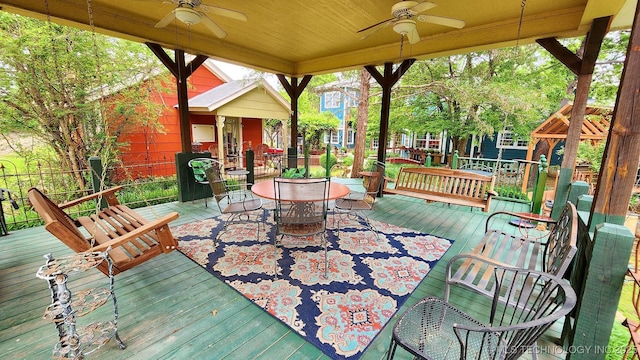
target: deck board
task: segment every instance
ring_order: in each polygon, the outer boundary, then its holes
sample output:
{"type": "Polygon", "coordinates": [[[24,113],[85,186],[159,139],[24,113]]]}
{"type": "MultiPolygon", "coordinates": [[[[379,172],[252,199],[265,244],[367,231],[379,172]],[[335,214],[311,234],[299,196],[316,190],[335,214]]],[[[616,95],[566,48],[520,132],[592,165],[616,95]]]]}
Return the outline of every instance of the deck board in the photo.
{"type": "MultiPolygon", "coordinates": [[[[119,331],[128,348],[122,351],[113,340],[90,356],[96,359],[175,359],[198,358],[235,359],[329,359],[323,353],[286,326],[268,314],[179,252],[173,252],[155,258],[116,276],[116,293],[120,309],[119,331]]],[[[46,282],[35,277],[36,270],[44,263],[43,255],[50,252],[57,257],[72,254],[70,250],[41,227],[12,231],[9,236],[0,237],[0,352],[10,358],[49,359],[56,336],[55,325],[41,318],[45,308],[51,297],[46,282]]],[[[376,202],[376,210],[370,214],[370,218],[455,240],[453,246],[423,281],[400,311],[427,295],[443,296],[446,260],[458,252],[473,248],[482,237],[487,213],[461,206],[432,203],[399,195],[386,195],[376,202]]],[[[176,210],[181,217],[170,224],[174,226],[213,216],[219,212],[210,198],[208,209],[202,201],[163,204],[135,210],[149,218],[155,218],[176,210]]],[[[371,344],[361,359],[368,360],[384,360],[396,315],[371,344]]],[[[92,270],[71,279],[74,290],[107,280],[99,271],[92,270]]],[[[452,299],[461,308],[482,312],[483,308],[468,295],[457,294],[452,299]]],[[[491,210],[528,211],[525,204],[494,200],[491,210]]],[[[556,325],[542,339],[548,342],[558,337],[561,326],[556,325]]],[[[108,306],[98,310],[92,317],[108,314],[108,306]]],[[[409,359],[408,354],[399,351],[395,359],[409,359]]],[[[540,359],[562,359],[554,356],[541,355],[540,359]]],[[[357,181],[345,180],[351,186],[358,186],[357,181]]],[[[86,319],[79,318],[82,325],[86,319]]]]}

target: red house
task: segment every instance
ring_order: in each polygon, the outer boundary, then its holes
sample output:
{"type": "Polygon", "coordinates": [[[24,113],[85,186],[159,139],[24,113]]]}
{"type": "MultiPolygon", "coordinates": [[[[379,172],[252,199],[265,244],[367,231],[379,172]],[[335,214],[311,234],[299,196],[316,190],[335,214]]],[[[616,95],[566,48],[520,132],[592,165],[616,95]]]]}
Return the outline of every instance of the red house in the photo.
{"type": "MultiPolygon", "coordinates": [[[[233,80],[221,70],[209,59],[190,76],[188,86],[191,135],[194,152],[211,151],[212,157],[224,159],[228,167],[238,166],[241,162],[241,155],[250,145],[254,149],[263,142],[264,119],[282,119],[284,130],[290,113],[290,105],[276,90],[263,80],[233,80]]],[[[173,162],[175,154],[182,151],[181,146],[177,93],[173,92],[160,94],[151,92],[151,102],[162,104],[164,109],[158,119],[160,130],[149,126],[140,126],[123,132],[118,139],[129,144],[121,153],[121,159],[125,165],[138,164],[150,164],[160,162],[173,162]]],[[[149,169],[141,169],[130,175],[134,177],[153,175],[167,176],[175,174],[175,170],[149,169]]],[[[171,77],[172,84],[165,88],[175,89],[175,78],[171,77]]],[[[284,147],[282,143],[270,145],[278,147],[284,147]]]]}

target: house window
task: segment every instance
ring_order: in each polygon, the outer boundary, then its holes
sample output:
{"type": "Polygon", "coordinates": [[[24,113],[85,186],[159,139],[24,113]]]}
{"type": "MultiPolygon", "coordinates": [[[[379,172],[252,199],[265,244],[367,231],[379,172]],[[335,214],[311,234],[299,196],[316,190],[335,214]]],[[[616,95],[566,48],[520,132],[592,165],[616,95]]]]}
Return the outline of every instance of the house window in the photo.
{"type": "Polygon", "coordinates": [[[341,99],[341,95],[339,92],[335,91],[334,92],[330,92],[324,93],[324,108],[326,109],[335,108],[339,108],[340,106],[341,99]]]}
{"type": "Polygon", "coordinates": [[[371,145],[372,149],[377,149],[379,144],[379,140],[377,138],[373,138],[372,141],[371,145]]]}
{"type": "Polygon", "coordinates": [[[347,132],[347,143],[350,144],[354,144],[355,142],[355,133],[350,127],[347,132]]]}
{"type": "Polygon", "coordinates": [[[528,140],[520,139],[516,134],[509,130],[506,130],[498,134],[497,138],[497,142],[498,146],[504,149],[527,149],[528,145],[528,140]]]}
{"type": "Polygon", "coordinates": [[[339,136],[338,132],[331,131],[331,142],[332,144],[336,144],[339,143],[339,136]]]}

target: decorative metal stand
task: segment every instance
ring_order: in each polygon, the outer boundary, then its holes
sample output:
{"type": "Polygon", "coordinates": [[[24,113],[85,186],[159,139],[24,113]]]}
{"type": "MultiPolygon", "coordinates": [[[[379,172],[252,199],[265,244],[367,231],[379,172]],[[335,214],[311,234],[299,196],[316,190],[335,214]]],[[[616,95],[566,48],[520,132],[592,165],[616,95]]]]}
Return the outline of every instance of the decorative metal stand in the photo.
{"type": "Polygon", "coordinates": [[[117,302],[114,290],[114,279],[111,260],[106,252],[92,252],[90,253],[81,253],[55,260],[51,254],[44,255],[47,263],[38,270],[37,277],[48,281],[51,292],[52,303],[47,307],[43,318],[54,322],[58,331],[59,340],[53,350],[53,358],[65,358],[80,359],[101,347],[114,337],[122,350],[126,346],[120,339],[117,330],[117,321],[118,315],[117,302]],[[104,261],[107,261],[109,270],[109,285],[105,286],[78,291],[73,295],[67,284],[68,276],[96,267],[104,261]],[[77,317],[81,317],[95,310],[108,302],[110,297],[113,302],[114,317],[112,321],[96,322],[91,323],[81,328],[77,328],[77,317]]]}

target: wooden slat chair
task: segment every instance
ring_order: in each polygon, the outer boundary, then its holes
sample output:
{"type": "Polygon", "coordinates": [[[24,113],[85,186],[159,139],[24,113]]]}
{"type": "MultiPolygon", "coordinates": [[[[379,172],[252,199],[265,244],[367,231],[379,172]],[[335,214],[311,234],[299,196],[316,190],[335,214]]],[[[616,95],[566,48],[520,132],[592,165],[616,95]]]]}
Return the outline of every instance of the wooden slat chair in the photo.
{"type": "MultiPolygon", "coordinates": [[[[119,203],[114,193],[122,188],[119,186],[86,196],[72,201],[57,205],[39,190],[35,188],[30,189],[28,195],[30,201],[34,208],[45,222],[45,229],[51,233],[77,253],[89,251],[105,251],[110,247],[109,255],[114,263],[114,275],[131,268],[162,253],[168,253],[177,248],[177,240],[170,231],[168,223],[178,218],[178,213],[173,212],[153,221],[149,221],[126,206],[119,203]],[[81,216],[75,221],[67,214],[63,210],[91,200],[104,198],[109,207],[89,216],[81,216]]],[[[103,273],[109,274],[105,263],[98,267],[103,273]]]]}
{"type": "MultiPolygon", "coordinates": [[[[534,220],[523,213],[496,212],[489,216],[486,222],[486,232],[480,243],[469,253],[462,253],[456,256],[449,261],[446,272],[448,281],[465,286],[489,297],[493,296],[495,283],[493,282],[497,265],[512,266],[512,267],[540,271],[561,277],[565,275],[577,250],[577,234],[578,228],[577,211],[573,204],[567,202],[558,220],[547,234],[539,237],[528,234],[515,234],[491,227],[493,217],[504,214],[510,218],[534,220]]],[[[523,291],[532,290],[528,287],[523,285],[523,291]]],[[[501,299],[501,301],[513,301],[513,299],[501,299]]]]}

